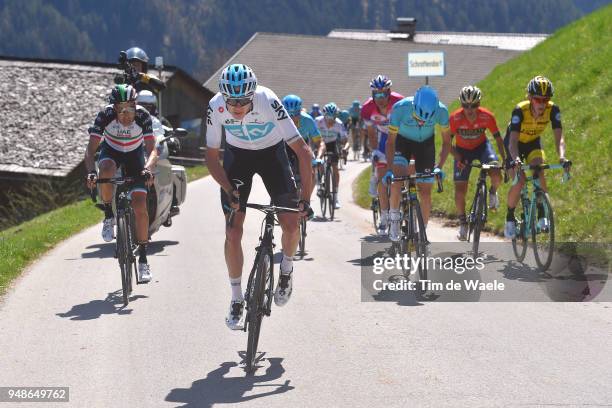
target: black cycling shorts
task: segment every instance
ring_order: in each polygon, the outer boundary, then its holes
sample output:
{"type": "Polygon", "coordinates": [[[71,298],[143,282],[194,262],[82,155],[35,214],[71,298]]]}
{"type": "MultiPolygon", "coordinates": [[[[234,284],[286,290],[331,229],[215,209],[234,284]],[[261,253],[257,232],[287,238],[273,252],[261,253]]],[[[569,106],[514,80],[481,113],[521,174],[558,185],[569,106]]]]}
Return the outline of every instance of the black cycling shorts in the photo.
{"type": "MultiPolygon", "coordinates": [[[[133,151],[127,152],[121,152],[111,147],[106,143],[102,142],[98,162],[99,163],[105,160],[112,160],[118,169],[123,164],[125,171],[124,177],[136,177],[140,176],[145,164],[144,150],[142,145],[133,151]]],[[[143,180],[142,179],[132,185],[131,191],[141,191],[146,193],[147,189],[143,180]]]]}
{"type": "Polygon", "coordinates": [[[415,160],[416,173],[423,173],[432,171],[435,163],[435,149],[434,136],[422,142],[416,142],[408,139],[398,134],[396,140],[394,164],[406,166],[411,159],[415,160]]]}
{"type": "MultiPolygon", "coordinates": [[[[259,174],[274,205],[292,208],[297,208],[298,201],[296,184],[285,147],[286,142],[282,141],[275,145],[261,150],[250,150],[238,148],[226,143],[223,159],[223,166],[228,178],[240,192],[240,211],[245,212],[252,185],[252,180],[255,173],[259,174]]],[[[221,200],[223,211],[228,214],[230,207],[227,195],[221,188],[221,200]]]]}
{"type": "Polygon", "coordinates": [[[339,156],[338,141],[334,141],[336,142],[325,142],[326,149],[326,153],[331,153],[330,159],[332,164],[338,164],[339,160],[339,156]]]}
{"type": "MultiPolygon", "coordinates": [[[[540,137],[536,138],[536,139],[526,143],[518,142],[518,148],[519,156],[525,164],[530,164],[533,160],[537,158],[541,158],[545,161],[545,155],[542,146],[540,137]]],[[[506,150],[506,167],[509,168],[512,166],[512,159],[510,153],[509,143],[510,139],[510,130],[508,127],[506,134],[504,138],[504,146],[506,150]]]]}

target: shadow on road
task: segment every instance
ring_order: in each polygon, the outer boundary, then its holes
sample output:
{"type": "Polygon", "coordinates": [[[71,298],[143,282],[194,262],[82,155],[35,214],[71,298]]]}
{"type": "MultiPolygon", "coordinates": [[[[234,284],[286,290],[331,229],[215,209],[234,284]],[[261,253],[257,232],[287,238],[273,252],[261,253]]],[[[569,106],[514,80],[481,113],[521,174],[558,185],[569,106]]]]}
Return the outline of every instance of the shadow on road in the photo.
{"type": "Polygon", "coordinates": [[[211,407],[217,404],[239,403],[286,392],[295,389],[290,385],[290,380],[286,380],[282,383],[273,384],[268,382],[281,379],[285,371],[282,365],[282,358],[268,358],[269,365],[264,374],[241,377],[226,377],[231,368],[239,366],[237,362],[224,362],[216,369],[208,373],[205,378],[193,382],[191,388],[175,388],[166,396],[165,401],[186,404],[179,407],[201,408],[211,407]],[[269,391],[253,393],[257,387],[271,387],[269,391]]]}
{"type": "MultiPolygon", "coordinates": [[[[81,258],[97,258],[101,259],[106,258],[110,258],[114,257],[115,253],[115,242],[108,243],[103,243],[91,245],[85,248],[89,250],[93,249],[95,251],[89,252],[84,252],[81,254],[81,258]]],[[[148,244],[147,249],[147,255],[154,255],[159,253],[163,251],[167,246],[171,246],[179,244],[179,241],[174,241],[164,240],[162,241],[153,241],[148,244]]]]}
{"type": "MultiPolygon", "coordinates": [[[[57,313],[56,315],[63,318],[68,318],[71,320],[90,320],[99,318],[103,315],[112,314],[124,315],[131,314],[132,310],[127,308],[123,305],[122,290],[120,289],[116,291],[109,293],[107,297],[103,300],[93,300],[84,304],[74,305],[68,312],[62,313],[57,313]]],[[[147,297],[143,295],[134,295],[130,297],[130,302],[147,297]]]]}

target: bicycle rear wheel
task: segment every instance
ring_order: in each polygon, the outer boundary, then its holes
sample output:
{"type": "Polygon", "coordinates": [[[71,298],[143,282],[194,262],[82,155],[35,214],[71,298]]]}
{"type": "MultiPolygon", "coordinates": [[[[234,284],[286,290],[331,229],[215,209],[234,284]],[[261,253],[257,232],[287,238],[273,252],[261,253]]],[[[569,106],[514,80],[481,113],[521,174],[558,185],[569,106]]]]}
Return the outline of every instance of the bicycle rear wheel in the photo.
{"type": "Polygon", "coordinates": [[[512,245],[514,253],[518,261],[521,262],[524,260],[527,251],[528,245],[528,235],[529,231],[527,230],[528,226],[527,212],[530,204],[528,200],[521,200],[521,212],[517,221],[516,219],[516,231],[515,236],[512,240],[512,245]]]}
{"type": "Polygon", "coordinates": [[[122,290],[122,297],[124,305],[127,306],[129,302],[131,270],[131,264],[129,258],[129,253],[130,249],[129,246],[128,231],[124,214],[117,217],[117,250],[118,260],[121,272],[122,290]]]}
{"type": "Polygon", "coordinates": [[[551,266],[554,250],[554,221],[553,210],[547,193],[539,190],[536,194],[536,202],[543,207],[544,212],[544,216],[548,221],[548,229],[541,230],[538,225],[537,228],[535,220],[539,217],[534,217],[534,222],[532,230],[533,248],[536,262],[541,271],[544,272],[551,266]]]}
{"type": "Polygon", "coordinates": [[[474,210],[472,222],[473,226],[472,253],[475,259],[478,255],[480,234],[485,222],[486,216],[486,188],[484,184],[480,186],[480,187],[475,199],[474,210]]]}
{"type": "Polygon", "coordinates": [[[326,177],[324,176],[322,181],[320,184],[320,189],[322,192],[319,198],[320,198],[321,214],[322,218],[326,218],[327,200],[328,190],[328,186],[326,177]]]}
{"type": "Polygon", "coordinates": [[[255,363],[259,338],[263,316],[266,310],[265,287],[267,279],[271,271],[272,258],[267,250],[263,249],[257,255],[254,267],[254,278],[250,280],[249,291],[249,297],[247,305],[248,319],[248,334],[246,360],[246,368],[248,372],[252,371],[255,363]]]}

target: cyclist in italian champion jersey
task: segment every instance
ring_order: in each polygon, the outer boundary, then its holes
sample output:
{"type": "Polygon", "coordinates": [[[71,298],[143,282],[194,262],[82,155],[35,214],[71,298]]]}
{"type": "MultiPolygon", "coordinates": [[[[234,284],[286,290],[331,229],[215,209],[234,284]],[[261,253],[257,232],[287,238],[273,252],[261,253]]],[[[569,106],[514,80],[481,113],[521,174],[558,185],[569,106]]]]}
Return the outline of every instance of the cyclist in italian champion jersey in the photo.
{"type": "MultiPolygon", "coordinates": [[[[323,116],[318,117],[315,121],[320,132],[322,140],[317,155],[318,160],[322,160],[323,153],[328,152],[332,153],[331,159],[333,171],[333,184],[337,193],[340,177],[338,167],[340,149],[347,148],[348,144],[346,131],[342,123],[337,117],[339,113],[337,105],[332,102],[324,106],[323,111],[323,116]]],[[[336,193],[336,199],[335,208],[338,209],[341,207],[338,197],[336,193]]],[[[318,195],[323,193],[319,190],[318,195]]]]}
{"type": "MultiPolygon", "coordinates": [[[[467,240],[467,222],[465,214],[465,197],[467,190],[471,167],[466,165],[477,159],[484,164],[499,160],[485,133],[487,129],[493,135],[502,158],[502,162],[505,162],[505,152],[502,139],[493,113],[480,106],[482,94],[480,88],[473,86],[464,86],[461,91],[459,97],[462,107],[453,112],[450,116],[451,137],[456,141],[451,151],[455,159],[454,164],[455,199],[456,211],[459,216],[460,224],[458,240],[467,240]]],[[[491,186],[489,193],[489,209],[497,209],[499,205],[497,190],[501,182],[501,172],[497,170],[490,170],[491,186]]]]}
{"type": "Polygon", "coordinates": [[[370,146],[374,147],[372,158],[372,173],[370,181],[369,194],[374,197],[378,195],[380,202],[381,214],[378,229],[381,233],[386,233],[388,224],[389,198],[387,192],[387,188],[380,183],[387,170],[387,162],[385,154],[386,144],[388,136],[388,127],[393,105],[404,98],[403,96],[398,93],[391,91],[392,81],[384,75],[379,75],[371,80],[370,87],[372,95],[364,104],[361,110],[361,116],[366,126],[370,146]]]}
{"type": "MultiPolygon", "coordinates": [[[[125,177],[135,177],[144,176],[146,181],[134,183],[130,192],[135,216],[136,237],[139,247],[138,273],[140,282],[149,282],[152,276],[147,258],[148,229],[149,223],[147,208],[147,187],[153,183],[153,171],[158,157],[153,133],[151,115],[142,107],[136,105],[137,92],[131,85],[120,84],[112,89],[109,100],[110,104],[99,112],[92,127],[88,131],[90,136],[85,155],[85,163],[88,173],[87,182],[89,189],[94,188],[98,175],[95,170],[95,153],[102,142],[98,163],[100,178],[113,178],[119,166],[124,165],[125,177]],[[145,164],[145,150],[148,158],[145,164]]],[[[109,242],[113,239],[114,216],[112,208],[113,184],[100,184],[100,193],[104,208],[105,217],[103,223],[102,236],[104,241],[109,242]]]]}
{"type": "Polygon", "coordinates": [[[274,205],[293,208],[300,207],[301,213],[279,213],[278,217],[282,230],[282,258],[278,283],[275,290],[274,299],[276,305],[283,306],[289,301],[292,291],[293,258],[298,244],[298,217],[304,215],[309,206],[310,179],[312,152],[299,133],[284,107],[272,90],[257,84],[257,79],[251,68],[242,64],[231,64],[223,70],[219,80],[220,91],[210,100],[207,112],[207,144],[206,161],[211,175],[220,186],[221,204],[227,220],[231,211],[236,210],[232,224],[226,227],[225,254],[232,292],[232,297],[226,323],[230,329],[242,329],[244,300],[241,284],[243,253],[241,244],[246,205],[250,193],[253,175],[257,172],[261,177],[274,205]],[[297,190],[286,152],[285,143],[297,154],[303,188],[298,203],[297,190]],[[226,140],[222,166],[220,162],[219,150],[221,146],[222,130],[225,130],[226,140]]]}
{"type": "MultiPolygon", "coordinates": [[[[554,134],[557,153],[561,164],[565,164],[565,144],[561,121],[560,109],[551,99],[554,93],[553,83],[547,78],[542,76],[536,76],[527,84],[527,100],[520,102],[512,112],[511,120],[508,126],[504,140],[507,153],[507,165],[512,168],[509,172],[512,179],[515,175],[515,166],[519,166],[524,161],[531,165],[544,163],[545,157],[540,137],[550,122],[554,134]]],[[[504,233],[507,238],[514,238],[516,231],[516,227],[514,211],[520,197],[520,192],[525,182],[525,177],[521,177],[518,183],[510,188],[508,194],[508,208],[504,233]]],[[[538,227],[542,230],[548,229],[548,220],[544,215],[543,207],[538,204],[538,227]]],[[[547,191],[544,171],[540,171],[539,178],[543,190],[547,191]]]]}
{"type": "MultiPolygon", "coordinates": [[[[389,126],[389,135],[386,146],[386,157],[393,157],[393,170],[388,170],[382,182],[387,182],[392,179],[394,174],[401,176],[407,175],[409,160],[415,158],[416,173],[431,172],[440,172],[451,150],[451,141],[449,125],[449,115],[447,107],[439,101],[437,93],[434,89],[428,86],[423,86],[417,90],[414,96],[405,98],[394,104],[389,126]],[[435,163],[435,148],[434,137],[436,124],[440,126],[443,143],[438,164],[435,163]]],[[[389,218],[391,223],[389,235],[392,241],[398,241],[400,216],[399,209],[402,183],[393,183],[391,189],[389,218]]],[[[417,183],[418,192],[422,210],[423,220],[427,226],[431,207],[431,193],[433,178],[417,183]]]]}
{"type": "MultiPolygon", "coordinates": [[[[302,109],[302,99],[296,95],[291,94],[284,97],[282,101],[284,106],[297,128],[300,135],[304,139],[305,143],[316,147],[316,152],[318,150],[321,139],[321,134],[313,118],[302,109]]],[[[296,177],[299,171],[297,166],[298,162],[297,157],[292,149],[288,149],[287,153],[296,177]]],[[[312,170],[311,189],[309,193],[309,198],[311,195],[315,185],[315,174],[312,170]]],[[[317,164],[313,159],[313,166],[317,164]]]]}

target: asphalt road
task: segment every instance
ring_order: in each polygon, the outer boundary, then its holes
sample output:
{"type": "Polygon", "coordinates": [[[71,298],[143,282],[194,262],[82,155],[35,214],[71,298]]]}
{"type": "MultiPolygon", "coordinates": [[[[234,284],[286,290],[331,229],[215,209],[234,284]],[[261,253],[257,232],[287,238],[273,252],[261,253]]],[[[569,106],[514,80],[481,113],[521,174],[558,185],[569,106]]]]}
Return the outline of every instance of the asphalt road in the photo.
{"type": "MultiPolygon", "coordinates": [[[[342,174],[341,195],[343,206],[333,223],[319,219],[309,223],[308,255],[295,263],[293,299],[283,308],[273,307],[271,317],[264,319],[259,348],[264,352],[257,373],[247,376],[239,364],[246,345],[246,333],[229,331],[223,323],[231,295],[223,257],[223,223],[216,184],[210,177],[189,184],[187,200],[173,226],[157,233],[151,246],[152,283],[135,287],[129,307],[122,306],[119,268],[112,255],[114,245],[101,241],[99,224],[62,243],[27,270],[0,304],[0,386],[70,386],[70,403],[21,403],[15,406],[102,407],[205,407],[224,404],[270,407],[477,406],[612,406],[612,307],[592,294],[594,302],[547,303],[546,280],[531,268],[510,268],[498,259],[486,278],[504,282],[518,301],[521,292],[532,294],[537,301],[496,302],[496,293],[478,293],[489,302],[426,302],[407,294],[386,292],[371,295],[360,264],[362,242],[387,246],[371,235],[370,214],[351,203],[350,184],[364,164],[351,163],[342,174]]],[[[252,261],[262,215],[249,210],[245,232],[245,278],[252,261]]],[[[456,231],[432,222],[428,229],[430,241],[453,241],[456,231]]],[[[251,201],[267,203],[260,180],[251,201]]],[[[600,275],[599,298],[604,299],[611,292],[600,275]]]]}

